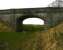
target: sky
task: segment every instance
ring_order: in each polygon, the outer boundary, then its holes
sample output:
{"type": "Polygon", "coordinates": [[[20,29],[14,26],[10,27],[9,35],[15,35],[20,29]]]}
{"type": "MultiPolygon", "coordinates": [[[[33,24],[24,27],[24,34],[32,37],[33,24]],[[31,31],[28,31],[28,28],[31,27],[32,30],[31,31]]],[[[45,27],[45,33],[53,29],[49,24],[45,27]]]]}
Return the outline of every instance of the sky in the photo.
{"type": "Polygon", "coordinates": [[[41,7],[45,7],[49,5],[50,3],[54,1],[55,0],[0,0],[0,9],[4,9],[17,8],[32,8],[41,7]]]}
{"type": "Polygon", "coordinates": [[[40,25],[44,25],[44,20],[43,20],[39,18],[27,18],[29,19],[25,19],[23,22],[23,24],[29,24],[40,25]]]}

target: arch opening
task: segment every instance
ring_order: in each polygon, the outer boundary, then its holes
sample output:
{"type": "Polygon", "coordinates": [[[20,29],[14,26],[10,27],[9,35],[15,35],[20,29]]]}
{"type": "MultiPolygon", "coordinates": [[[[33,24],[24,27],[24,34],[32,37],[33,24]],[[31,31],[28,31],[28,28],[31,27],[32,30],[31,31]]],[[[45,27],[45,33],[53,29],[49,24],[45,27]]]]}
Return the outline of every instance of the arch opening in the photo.
{"type": "Polygon", "coordinates": [[[32,18],[26,17],[28,18],[22,18],[24,19],[20,18],[18,19],[16,23],[17,24],[17,28],[16,26],[17,30],[15,31],[19,32],[24,31],[39,31],[44,30],[45,21],[42,19],[38,17],[37,18],[35,17],[30,17],[32,18]]]}
{"type": "Polygon", "coordinates": [[[23,20],[23,24],[26,25],[44,25],[44,20],[43,20],[39,18],[27,18],[23,20]]]}

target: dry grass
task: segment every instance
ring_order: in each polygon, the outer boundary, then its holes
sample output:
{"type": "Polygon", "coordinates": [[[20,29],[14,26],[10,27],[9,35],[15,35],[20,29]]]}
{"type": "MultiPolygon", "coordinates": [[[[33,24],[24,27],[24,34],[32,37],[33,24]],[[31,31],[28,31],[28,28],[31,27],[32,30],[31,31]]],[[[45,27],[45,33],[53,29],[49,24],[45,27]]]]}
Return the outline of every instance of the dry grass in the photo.
{"type": "Polygon", "coordinates": [[[21,43],[21,45],[20,45],[22,50],[63,50],[63,41],[61,40],[63,40],[61,36],[63,36],[59,34],[63,34],[63,23],[58,25],[57,26],[44,31],[39,32],[35,32],[35,38],[31,38],[30,40],[30,38],[21,43]]]}
{"type": "Polygon", "coordinates": [[[59,25],[55,27],[45,31],[46,32],[40,32],[40,36],[39,36],[41,39],[42,40],[38,39],[43,43],[39,44],[43,47],[40,47],[44,50],[63,50],[63,41],[61,40],[63,40],[61,36],[63,36],[60,34],[63,34],[63,23],[61,24],[59,24],[59,25]]]}
{"type": "Polygon", "coordinates": [[[8,23],[1,21],[0,22],[0,32],[14,32],[13,28],[8,25],[8,23]]]}

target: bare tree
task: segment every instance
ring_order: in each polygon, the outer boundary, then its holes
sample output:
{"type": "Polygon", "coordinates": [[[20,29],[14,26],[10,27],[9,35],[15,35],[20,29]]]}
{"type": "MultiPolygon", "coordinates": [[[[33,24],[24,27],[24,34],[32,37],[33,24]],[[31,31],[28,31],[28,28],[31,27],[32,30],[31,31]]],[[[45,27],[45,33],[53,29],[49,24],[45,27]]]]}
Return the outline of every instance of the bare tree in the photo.
{"type": "Polygon", "coordinates": [[[49,3],[48,7],[63,7],[63,0],[57,0],[53,1],[50,5],[49,3]]]}

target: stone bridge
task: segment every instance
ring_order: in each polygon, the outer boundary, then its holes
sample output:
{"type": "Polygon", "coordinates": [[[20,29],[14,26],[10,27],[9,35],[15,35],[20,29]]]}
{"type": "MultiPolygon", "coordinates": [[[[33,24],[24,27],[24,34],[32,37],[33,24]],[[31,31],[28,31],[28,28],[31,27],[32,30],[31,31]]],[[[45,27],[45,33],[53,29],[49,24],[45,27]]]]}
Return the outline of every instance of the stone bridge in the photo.
{"type": "Polygon", "coordinates": [[[41,18],[43,21],[44,19],[45,25],[52,26],[53,26],[59,23],[58,22],[60,23],[62,20],[63,22],[63,8],[58,8],[49,7],[45,8],[33,8],[19,9],[10,9],[4,10],[0,10],[0,19],[4,21],[10,23],[8,24],[16,29],[18,29],[18,25],[21,24],[21,27],[23,23],[22,23],[24,19],[28,18],[32,18],[36,17],[37,18],[41,18]]]}

